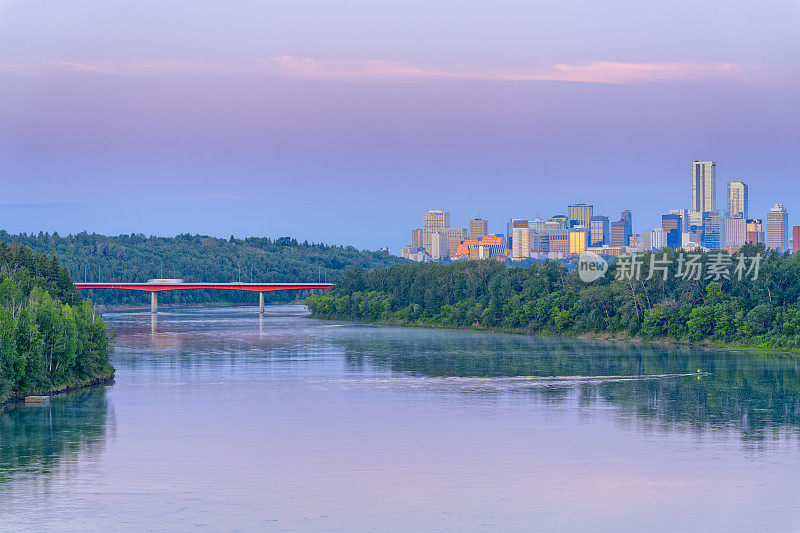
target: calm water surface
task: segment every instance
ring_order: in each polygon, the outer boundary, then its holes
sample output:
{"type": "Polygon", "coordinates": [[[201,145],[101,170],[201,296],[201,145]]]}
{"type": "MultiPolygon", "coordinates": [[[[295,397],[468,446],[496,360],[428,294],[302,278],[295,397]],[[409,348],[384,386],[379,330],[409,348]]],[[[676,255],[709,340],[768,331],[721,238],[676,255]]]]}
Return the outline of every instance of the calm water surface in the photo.
{"type": "Polygon", "coordinates": [[[450,331],[376,327],[305,319],[301,306],[273,306],[262,320],[252,308],[198,309],[163,312],[152,325],[149,313],[108,313],[106,319],[116,333],[116,384],[56,397],[45,407],[14,406],[0,413],[0,531],[41,531],[190,529],[296,531],[639,530],[800,531],[800,360],[745,353],[450,331]]]}

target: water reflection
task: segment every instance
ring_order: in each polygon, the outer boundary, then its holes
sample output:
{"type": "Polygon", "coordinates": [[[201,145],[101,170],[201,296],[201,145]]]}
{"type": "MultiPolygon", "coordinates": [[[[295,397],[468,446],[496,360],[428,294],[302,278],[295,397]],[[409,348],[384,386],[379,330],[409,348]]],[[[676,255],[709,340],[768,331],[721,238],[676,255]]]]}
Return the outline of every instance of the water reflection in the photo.
{"type": "Polygon", "coordinates": [[[775,431],[787,430],[796,433],[800,424],[800,359],[753,353],[640,343],[626,343],[550,337],[526,337],[403,329],[388,333],[359,327],[350,334],[345,331],[335,341],[343,348],[348,367],[358,373],[367,364],[411,376],[474,378],[457,381],[440,379],[438,386],[459,387],[468,392],[524,391],[550,401],[576,401],[582,408],[604,403],[614,405],[624,413],[644,421],[653,420],[661,424],[677,424],[697,430],[739,430],[745,439],[760,439],[775,431]],[[507,380],[514,376],[526,379],[507,380]]]}
{"type": "Polygon", "coordinates": [[[106,386],[99,386],[58,396],[41,406],[30,406],[19,404],[6,406],[0,413],[0,484],[8,482],[20,475],[45,477],[57,471],[61,465],[80,456],[91,456],[103,451],[108,429],[114,427],[113,418],[106,396],[106,386]]]}

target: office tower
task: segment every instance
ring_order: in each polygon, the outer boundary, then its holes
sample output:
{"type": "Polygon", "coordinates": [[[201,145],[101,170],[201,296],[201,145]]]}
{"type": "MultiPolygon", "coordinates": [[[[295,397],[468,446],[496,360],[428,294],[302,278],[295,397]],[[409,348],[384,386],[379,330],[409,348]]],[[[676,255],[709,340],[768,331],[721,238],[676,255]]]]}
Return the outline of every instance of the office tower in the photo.
{"type": "Polygon", "coordinates": [[[530,256],[530,229],[526,220],[514,223],[511,228],[513,241],[511,258],[526,258],[530,256]]]}
{"type": "Polygon", "coordinates": [[[450,213],[439,210],[434,210],[423,213],[423,222],[422,233],[423,247],[433,258],[431,236],[437,232],[443,232],[444,229],[450,227],[450,213]]]}
{"type": "Polygon", "coordinates": [[[674,229],[682,230],[682,221],[680,216],[675,214],[665,214],[661,216],[662,224],[662,229],[664,232],[668,232],[674,229]]]}
{"type": "Polygon", "coordinates": [[[615,221],[610,223],[610,246],[615,247],[629,246],[629,239],[626,235],[625,221],[619,220],[621,221],[615,221]]]}
{"type": "Polygon", "coordinates": [[[470,221],[469,235],[469,239],[480,239],[488,234],[488,222],[483,219],[477,218],[470,221]]]}
{"type": "Polygon", "coordinates": [[[680,228],[681,232],[688,231],[689,225],[689,210],[685,209],[669,209],[668,214],[672,215],[676,215],[680,217],[681,222],[681,226],[680,228]]]}
{"type": "Polygon", "coordinates": [[[608,216],[597,216],[592,216],[589,225],[589,246],[595,247],[596,246],[601,246],[609,244],[610,240],[610,224],[608,216]]]}
{"type": "Polygon", "coordinates": [[[488,259],[493,257],[505,255],[507,250],[505,238],[501,235],[487,235],[480,239],[478,243],[473,245],[469,245],[469,260],[484,259],[488,259]]]}
{"type": "Polygon", "coordinates": [[[568,206],[568,213],[569,227],[578,226],[582,226],[587,229],[593,213],[593,206],[588,204],[573,204],[568,206]]]}
{"type": "Polygon", "coordinates": [[[440,261],[449,257],[449,246],[447,237],[444,233],[436,231],[430,235],[431,250],[429,253],[434,261],[440,261]]]}
{"type": "Polygon", "coordinates": [[[514,224],[524,222],[527,226],[527,220],[513,218],[508,220],[507,226],[507,230],[506,234],[507,238],[507,245],[509,249],[513,249],[513,239],[512,228],[514,224]]]}
{"type": "Polygon", "coordinates": [[[563,229],[550,231],[549,238],[549,253],[561,254],[566,255],[569,251],[569,230],[563,229]]]}
{"type": "Polygon", "coordinates": [[[708,211],[703,213],[702,245],[710,250],[721,250],[724,242],[724,231],[725,227],[719,211],[708,211]]]}
{"type": "Polygon", "coordinates": [[[712,161],[692,161],[692,211],[703,213],[716,210],[716,164],[712,161]]]}
{"type": "Polygon", "coordinates": [[[463,228],[445,228],[443,231],[447,239],[448,245],[448,255],[453,258],[456,255],[459,244],[463,241],[466,236],[466,230],[463,228]]]}
{"type": "Polygon", "coordinates": [[[767,248],[777,250],[781,252],[788,250],[788,213],[781,203],[776,203],[767,215],[766,242],[767,248]]]}
{"type": "Polygon", "coordinates": [[[757,244],[766,242],[765,241],[762,220],[758,219],[748,219],[746,222],[745,241],[749,244],[757,244]]]}
{"type": "Polygon", "coordinates": [[[741,181],[732,181],[728,183],[728,216],[731,218],[740,218],[747,219],[748,215],[748,185],[741,181]]]}
{"type": "Polygon", "coordinates": [[[419,249],[423,248],[423,244],[422,229],[413,229],[412,232],[412,236],[411,247],[414,252],[418,251],[419,249]]]}
{"type": "Polygon", "coordinates": [[[745,219],[740,217],[732,218],[725,219],[725,235],[724,244],[727,246],[742,246],[746,241],[746,229],[747,225],[745,219]]]}
{"type": "Polygon", "coordinates": [[[624,222],[626,234],[625,238],[626,242],[628,241],[633,232],[632,229],[632,216],[631,211],[627,210],[621,211],[620,221],[624,222]]]}
{"type": "Polygon", "coordinates": [[[793,237],[792,238],[792,245],[793,253],[798,253],[800,250],[800,226],[794,226],[792,233],[793,237]]]}
{"type": "Polygon", "coordinates": [[[581,254],[586,250],[590,233],[586,227],[580,225],[569,228],[569,254],[581,254]]]}

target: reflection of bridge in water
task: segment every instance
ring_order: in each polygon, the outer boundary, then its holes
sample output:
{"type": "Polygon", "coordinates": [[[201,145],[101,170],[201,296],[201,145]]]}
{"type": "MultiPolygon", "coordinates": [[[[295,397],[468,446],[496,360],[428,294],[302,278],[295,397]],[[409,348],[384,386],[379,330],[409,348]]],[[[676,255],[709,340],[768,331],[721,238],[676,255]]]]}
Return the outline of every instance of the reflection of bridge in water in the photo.
{"type": "Polygon", "coordinates": [[[295,290],[320,289],[331,289],[332,283],[248,283],[236,282],[226,283],[184,282],[180,280],[152,280],[145,283],[87,282],[74,284],[77,289],[108,289],[146,291],[151,293],[151,313],[158,313],[158,292],[180,290],[233,290],[259,292],[259,313],[263,315],[264,311],[264,292],[295,290]]]}

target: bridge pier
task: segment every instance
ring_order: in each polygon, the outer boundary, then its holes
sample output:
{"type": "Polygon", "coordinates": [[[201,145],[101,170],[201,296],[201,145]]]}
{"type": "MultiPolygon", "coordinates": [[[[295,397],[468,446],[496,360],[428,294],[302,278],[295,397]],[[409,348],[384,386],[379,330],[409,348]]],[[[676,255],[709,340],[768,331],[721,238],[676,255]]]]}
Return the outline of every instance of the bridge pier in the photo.
{"type": "Polygon", "coordinates": [[[259,315],[262,316],[264,315],[265,307],[264,294],[265,293],[260,291],[259,294],[259,315]]]}
{"type": "Polygon", "coordinates": [[[155,291],[151,291],[151,313],[155,314],[156,313],[158,312],[158,293],[155,291]]]}

